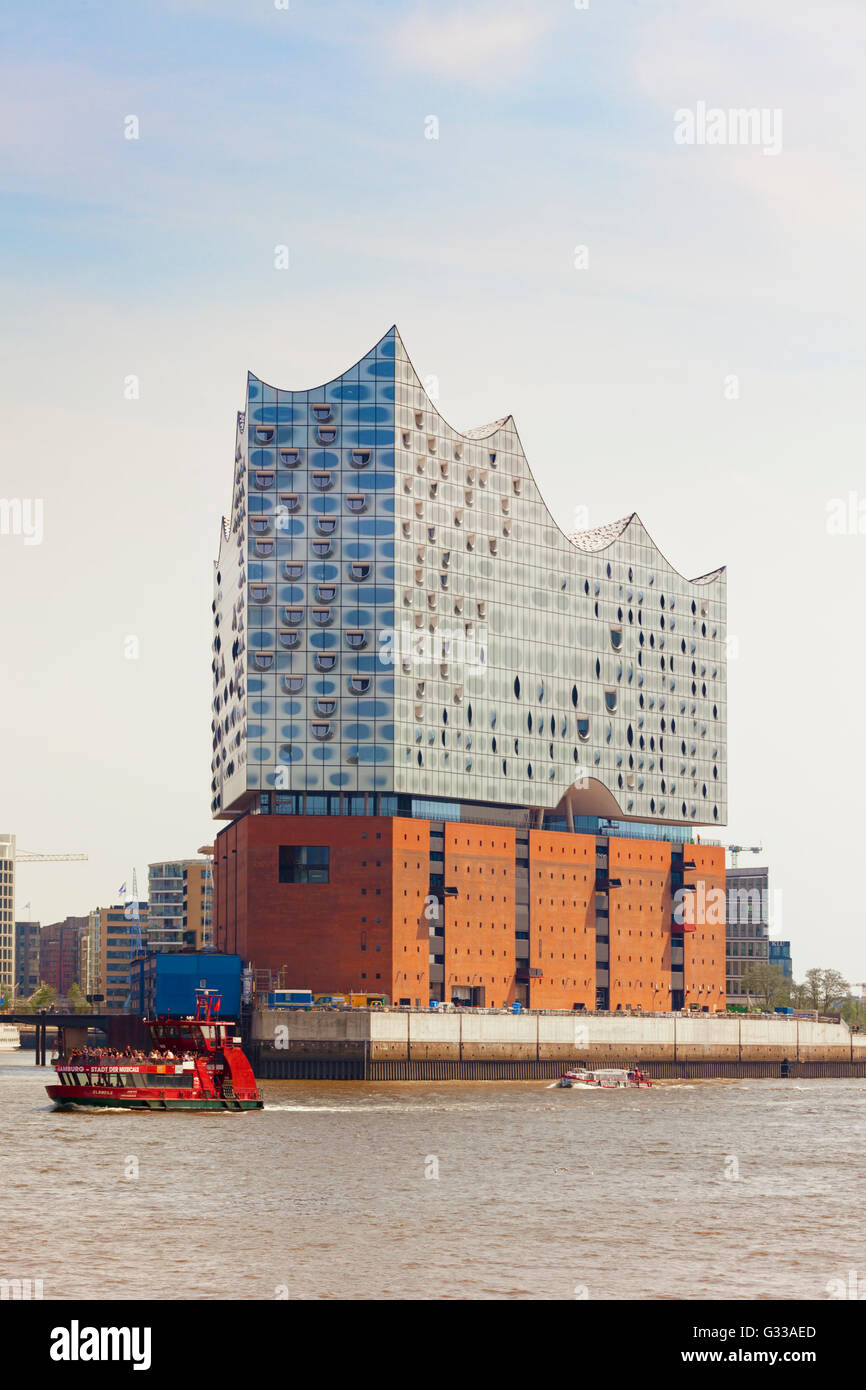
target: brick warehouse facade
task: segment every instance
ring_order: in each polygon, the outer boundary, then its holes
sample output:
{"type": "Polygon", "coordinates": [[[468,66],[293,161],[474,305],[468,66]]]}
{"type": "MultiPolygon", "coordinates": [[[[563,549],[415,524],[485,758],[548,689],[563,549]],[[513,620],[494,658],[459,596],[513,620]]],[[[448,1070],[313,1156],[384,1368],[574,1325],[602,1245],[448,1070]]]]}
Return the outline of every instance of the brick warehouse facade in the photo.
{"type": "Polygon", "coordinates": [[[714,846],[391,816],[321,816],[246,815],[219,832],[215,848],[215,944],[219,950],[240,954],[254,969],[281,973],[286,985],[322,993],[384,993],[392,1002],[426,1006],[430,998],[500,1008],[519,1000],[529,1008],[630,1010],[724,1009],[724,921],[715,922],[713,891],[724,888],[724,850],[714,846]],[[287,851],[318,851],[317,881],[295,881],[281,867],[296,861],[287,851]],[[696,888],[694,922],[678,923],[673,917],[674,894],[696,888]]]}
{"type": "Polygon", "coordinates": [[[724,1007],[724,924],[703,910],[724,879],[723,850],[700,840],[727,817],[726,573],[723,566],[689,580],[670,565],[637,515],[566,535],[544,501],[511,416],[461,433],[440,416],[393,326],[352,368],[311,390],[282,390],[250,373],[235,432],[231,506],[223,521],[214,572],[211,810],[227,823],[214,844],[214,944],[295,987],[326,993],[381,993],[397,1001],[619,1010],[724,1007]],[[701,908],[682,921],[683,894],[701,908]]]}

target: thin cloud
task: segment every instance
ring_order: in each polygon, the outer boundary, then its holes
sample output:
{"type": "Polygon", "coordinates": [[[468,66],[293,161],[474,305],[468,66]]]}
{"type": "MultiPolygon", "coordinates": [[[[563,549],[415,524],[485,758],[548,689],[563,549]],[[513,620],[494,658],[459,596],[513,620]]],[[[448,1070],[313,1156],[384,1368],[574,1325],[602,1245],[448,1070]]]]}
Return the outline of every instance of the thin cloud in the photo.
{"type": "Polygon", "coordinates": [[[475,82],[481,80],[495,85],[512,78],[535,63],[540,42],[551,29],[551,16],[535,9],[486,5],[471,12],[461,9],[424,11],[408,16],[394,29],[390,29],[392,57],[400,64],[451,80],[475,82]]]}

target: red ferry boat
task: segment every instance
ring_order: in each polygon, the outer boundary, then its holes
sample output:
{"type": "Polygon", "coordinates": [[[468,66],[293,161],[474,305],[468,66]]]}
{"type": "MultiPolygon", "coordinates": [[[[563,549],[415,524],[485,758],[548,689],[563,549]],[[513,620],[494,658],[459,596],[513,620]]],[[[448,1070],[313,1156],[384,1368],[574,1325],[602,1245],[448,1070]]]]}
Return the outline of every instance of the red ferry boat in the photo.
{"type": "Polygon", "coordinates": [[[263,1101],[251,1065],[242,1050],[233,1021],[217,1019],[221,998],[216,990],[196,990],[196,1016],[145,1019],[154,1043],[150,1053],[110,1054],[85,1048],[64,1051],[54,1064],[59,1084],[46,1087],[49,1097],[60,1107],[75,1106],[128,1109],[209,1111],[263,1109],[263,1101]]]}

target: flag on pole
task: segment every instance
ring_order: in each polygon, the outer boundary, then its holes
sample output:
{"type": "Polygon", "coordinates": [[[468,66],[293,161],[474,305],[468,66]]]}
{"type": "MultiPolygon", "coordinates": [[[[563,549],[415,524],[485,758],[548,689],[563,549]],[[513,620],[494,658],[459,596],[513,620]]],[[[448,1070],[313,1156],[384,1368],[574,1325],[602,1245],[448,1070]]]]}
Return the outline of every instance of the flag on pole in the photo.
{"type": "Polygon", "coordinates": [[[121,895],[125,895],[127,891],[127,885],[125,881],[119,889],[118,892],[121,895]]]}

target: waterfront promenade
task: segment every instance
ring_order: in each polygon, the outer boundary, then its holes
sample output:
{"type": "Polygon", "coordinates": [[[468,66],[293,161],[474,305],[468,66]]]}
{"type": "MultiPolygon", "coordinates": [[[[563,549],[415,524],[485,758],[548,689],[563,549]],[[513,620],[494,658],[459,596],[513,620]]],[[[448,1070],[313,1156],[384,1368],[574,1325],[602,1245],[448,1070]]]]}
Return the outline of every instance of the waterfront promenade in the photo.
{"type": "Polygon", "coordinates": [[[779,1015],[594,1015],[565,1013],[447,1012],[401,1009],[293,1012],[264,1010],[253,1013],[250,1043],[256,1074],[264,1077],[380,1080],[521,1079],[558,1075],[567,1065],[630,1065],[637,1061],[655,1076],[780,1076],[786,1068],[792,1075],[819,1076],[866,1075],[866,1034],[852,1032],[843,1022],[808,1020],[779,1015]]]}

